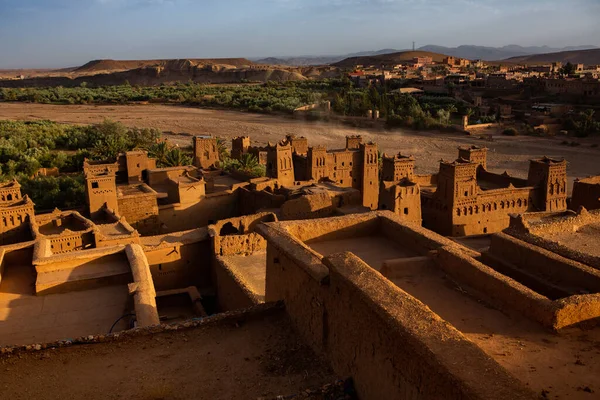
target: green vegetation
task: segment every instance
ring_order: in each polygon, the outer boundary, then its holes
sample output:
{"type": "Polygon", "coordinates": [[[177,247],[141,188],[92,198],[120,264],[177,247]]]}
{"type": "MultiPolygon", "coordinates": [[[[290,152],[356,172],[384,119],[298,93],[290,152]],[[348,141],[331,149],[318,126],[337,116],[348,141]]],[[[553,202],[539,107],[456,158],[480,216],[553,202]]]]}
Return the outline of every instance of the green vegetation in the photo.
{"type": "Polygon", "coordinates": [[[160,132],[154,129],[146,129],[128,128],[117,122],[107,120],[96,126],[80,126],[60,124],[48,121],[0,121],[0,180],[5,181],[16,177],[21,184],[23,193],[28,195],[36,204],[36,209],[43,210],[55,208],[68,208],[79,206],[85,202],[83,177],[79,174],[56,177],[34,176],[40,168],[59,168],[62,173],[74,173],[81,172],[84,158],[97,159],[115,159],[118,153],[136,148],[149,148],[160,136],[160,132]]]}
{"type": "MultiPolygon", "coordinates": [[[[356,88],[348,78],[315,81],[269,82],[264,84],[244,85],[209,85],[193,83],[142,87],[127,85],[99,87],[93,88],[86,85],[75,87],[0,89],[0,101],[14,101],[63,104],[124,104],[143,101],[238,109],[252,112],[269,113],[277,112],[290,114],[298,107],[330,99],[334,113],[346,116],[365,116],[368,110],[379,110],[382,118],[394,115],[405,116],[397,110],[406,102],[406,98],[412,96],[392,93],[397,85],[393,81],[384,86],[365,88],[356,88]]],[[[417,101],[422,110],[433,119],[438,119],[438,110],[463,113],[468,109],[464,103],[448,97],[423,96],[417,101]]],[[[447,124],[450,118],[442,118],[443,123],[447,124]]]]}
{"type": "Polygon", "coordinates": [[[266,171],[265,166],[260,164],[258,159],[252,154],[246,153],[241,156],[239,160],[232,159],[228,157],[223,159],[222,164],[223,169],[229,172],[239,171],[241,173],[248,176],[255,177],[263,177],[266,175],[266,171]]]}
{"type": "Polygon", "coordinates": [[[600,122],[594,118],[595,110],[589,109],[571,117],[565,121],[564,126],[565,129],[574,131],[576,137],[585,137],[596,134],[600,134],[600,122]]]}
{"type": "Polygon", "coordinates": [[[417,100],[415,97],[405,94],[394,96],[392,101],[394,106],[387,119],[387,123],[389,127],[400,126],[405,126],[417,129],[444,129],[451,125],[451,118],[452,114],[457,112],[464,113],[468,113],[468,109],[463,103],[459,102],[452,98],[424,96],[417,100]]]}
{"type": "Polygon", "coordinates": [[[22,193],[27,195],[34,201],[36,211],[50,210],[57,208],[62,210],[81,207],[86,202],[85,195],[85,182],[82,174],[77,174],[73,175],[64,175],[57,177],[47,176],[40,176],[33,178],[26,176],[19,176],[18,180],[21,186],[22,193]]]}
{"type": "Polygon", "coordinates": [[[291,113],[294,109],[307,104],[316,103],[331,85],[329,81],[318,82],[310,81],[301,82],[269,83],[258,85],[232,85],[216,86],[192,83],[146,87],[139,87],[127,85],[98,87],[94,88],[84,85],[72,88],[57,87],[53,88],[38,88],[0,89],[0,101],[15,101],[54,104],[126,104],[132,102],[150,101],[161,103],[176,103],[212,107],[222,107],[245,110],[253,112],[278,112],[291,113]]]}

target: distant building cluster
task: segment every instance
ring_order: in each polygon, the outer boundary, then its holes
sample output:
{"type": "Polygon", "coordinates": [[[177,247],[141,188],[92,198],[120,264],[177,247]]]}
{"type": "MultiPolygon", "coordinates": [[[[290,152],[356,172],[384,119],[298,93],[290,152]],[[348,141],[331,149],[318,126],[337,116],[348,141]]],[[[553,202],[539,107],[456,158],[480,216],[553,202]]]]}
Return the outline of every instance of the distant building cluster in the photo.
{"type": "Polygon", "coordinates": [[[185,335],[204,323],[247,337],[246,317],[265,324],[263,315],[283,315],[299,337],[325,359],[339,376],[350,376],[361,399],[439,398],[526,399],[550,382],[533,374],[518,374],[522,365],[555,370],[565,379],[551,384],[570,394],[582,385],[580,375],[566,373],[576,359],[591,365],[595,354],[574,330],[585,326],[587,338],[598,334],[600,314],[600,257],[595,249],[600,218],[600,177],[577,179],[571,199],[567,193],[567,160],[545,157],[530,160],[526,178],[488,171],[487,148],[479,146],[460,147],[456,161],[440,161],[438,174],[417,174],[414,157],[404,154],[379,154],[377,144],[350,135],[339,149],[311,146],[306,138],[289,135],[275,144],[255,145],[247,135],[232,139],[231,157],[240,162],[252,159],[264,167],[267,176],[256,177],[241,168],[225,172],[217,138],[207,135],[192,137],[193,165],[162,168],[143,150],[133,150],[106,161],[83,161],[87,201],[79,209],[38,213],[16,180],[0,184],[0,316],[0,355],[54,348],[55,355],[74,343],[103,342],[116,353],[124,331],[130,346],[139,334],[185,335]],[[564,349],[550,357],[542,351],[525,351],[561,340],[564,349]],[[514,353],[520,362],[504,363],[514,353]],[[222,313],[238,310],[234,318],[222,313]],[[470,361],[457,366],[457,358],[470,361]]]}

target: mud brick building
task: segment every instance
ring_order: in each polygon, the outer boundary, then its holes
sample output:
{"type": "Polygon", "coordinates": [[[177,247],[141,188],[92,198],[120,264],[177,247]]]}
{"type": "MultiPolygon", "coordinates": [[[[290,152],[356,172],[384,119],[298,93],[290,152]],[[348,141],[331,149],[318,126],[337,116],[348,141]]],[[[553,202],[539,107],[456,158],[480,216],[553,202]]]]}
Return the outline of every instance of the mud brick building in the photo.
{"type": "Polygon", "coordinates": [[[586,178],[575,180],[570,205],[571,210],[577,210],[581,207],[591,210],[600,209],[600,175],[586,178]]]}
{"type": "Polygon", "coordinates": [[[193,139],[193,152],[194,154],[193,165],[202,169],[207,169],[213,167],[219,160],[219,153],[216,138],[206,135],[196,136],[193,139]]]}
{"type": "Polygon", "coordinates": [[[538,211],[557,211],[566,210],[567,202],[567,161],[551,159],[547,157],[531,160],[527,179],[515,178],[505,173],[499,174],[486,171],[486,148],[471,147],[459,150],[461,157],[452,162],[441,161],[439,173],[433,176],[420,176],[417,180],[422,186],[421,194],[422,200],[424,226],[445,235],[464,236],[498,232],[508,227],[509,221],[509,214],[538,211]]]}

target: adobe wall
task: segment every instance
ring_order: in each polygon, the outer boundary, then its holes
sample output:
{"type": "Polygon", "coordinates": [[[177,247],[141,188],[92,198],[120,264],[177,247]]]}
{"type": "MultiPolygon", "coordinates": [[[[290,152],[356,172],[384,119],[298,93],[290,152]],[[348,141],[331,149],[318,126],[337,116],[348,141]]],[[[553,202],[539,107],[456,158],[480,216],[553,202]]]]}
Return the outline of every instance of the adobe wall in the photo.
{"type": "Polygon", "coordinates": [[[279,223],[277,227],[263,225],[258,229],[268,237],[266,289],[266,301],[283,300],[288,314],[298,331],[315,350],[327,356],[337,374],[352,377],[360,399],[534,399],[533,395],[494,361],[420,302],[401,290],[356,257],[347,253],[334,255],[325,259],[323,264],[311,250],[297,243],[282,231],[279,223]]]}
{"type": "Polygon", "coordinates": [[[149,194],[145,195],[141,195],[118,197],[118,206],[119,214],[125,217],[129,224],[143,235],[153,235],[158,234],[160,230],[159,219],[159,212],[156,197],[154,194],[149,194]]]}
{"type": "Polygon", "coordinates": [[[500,309],[509,308],[516,310],[547,327],[551,328],[555,327],[554,313],[555,307],[552,301],[523,285],[465,254],[454,247],[449,246],[440,249],[435,259],[437,266],[458,281],[476,290],[481,297],[489,300],[492,304],[500,309]]]}
{"type": "Polygon", "coordinates": [[[227,191],[206,195],[200,202],[193,204],[172,204],[159,207],[159,217],[161,224],[161,233],[168,233],[182,231],[206,226],[219,220],[233,217],[239,215],[238,206],[239,194],[239,190],[234,191],[227,191]]]}
{"type": "Polygon", "coordinates": [[[588,266],[566,258],[503,233],[499,233],[491,236],[491,242],[489,253],[521,268],[534,273],[548,281],[558,285],[576,288],[583,288],[590,292],[600,292],[600,271],[588,266]]]}
{"type": "Polygon", "coordinates": [[[225,256],[228,255],[249,255],[262,250],[266,250],[266,241],[262,236],[254,232],[256,226],[263,222],[272,222],[277,221],[276,214],[267,212],[218,221],[216,224],[209,226],[209,234],[213,239],[213,251],[215,255],[225,256]],[[232,231],[237,229],[237,233],[232,231]]]}
{"type": "Polygon", "coordinates": [[[52,254],[58,254],[91,248],[95,242],[94,236],[93,232],[75,232],[68,234],[53,235],[41,240],[48,240],[52,254]]]}

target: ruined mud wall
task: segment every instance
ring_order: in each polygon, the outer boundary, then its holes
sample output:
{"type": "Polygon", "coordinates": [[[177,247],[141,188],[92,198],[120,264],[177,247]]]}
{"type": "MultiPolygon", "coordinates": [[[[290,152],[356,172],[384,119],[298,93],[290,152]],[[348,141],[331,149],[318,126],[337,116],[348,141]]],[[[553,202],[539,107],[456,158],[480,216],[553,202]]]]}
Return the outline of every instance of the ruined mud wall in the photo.
{"type": "Polygon", "coordinates": [[[298,245],[291,237],[272,227],[259,227],[268,239],[266,287],[266,301],[283,300],[288,314],[298,331],[315,350],[327,356],[336,372],[343,376],[352,376],[360,399],[534,399],[533,395],[493,360],[417,300],[401,290],[356,257],[347,253],[326,258],[324,264],[308,249],[298,245]]]}
{"type": "Polygon", "coordinates": [[[490,254],[535,274],[550,282],[563,286],[567,286],[577,289],[584,289],[589,292],[600,292],[600,271],[588,266],[566,258],[541,248],[512,237],[503,233],[499,233],[491,236],[490,254]]]}
{"type": "Polygon", "coordinates": [[[247,234],[223,236],[220,239],[219,244],[218,255],[224,255],[249,254],[266,249],[266,241],[263,237],[256,233],[247,234]]]}

